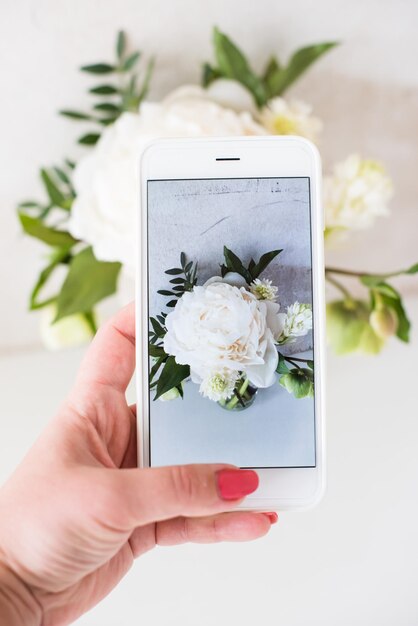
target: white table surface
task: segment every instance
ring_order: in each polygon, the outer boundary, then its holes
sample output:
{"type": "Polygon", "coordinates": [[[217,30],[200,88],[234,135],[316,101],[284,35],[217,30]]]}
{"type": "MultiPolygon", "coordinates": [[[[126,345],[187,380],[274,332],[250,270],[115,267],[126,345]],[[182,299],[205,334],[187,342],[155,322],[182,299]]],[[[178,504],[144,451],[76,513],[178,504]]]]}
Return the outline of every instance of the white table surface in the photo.
{"type": "MultiPolygon", "coordinates": [[[[97,607],[78,621],[79,626],[171,625],[204,626],[235,624],[273,623],[288,626],[415,626],[418,622],[418,430],[416,344],[417,332],[414,343],[408,347],[392,340],[381,357],[348,356],[344,358],[328,357],[328,489],[323,502],[311,512],[281,515],[278,523],[266,538],[249,544],[189,545],[173,548],[158,548],[140,559],[117,589],[97,607]]],[[[3,356],[0,360],[2,411],[0,423],[0,481],[4,480],[53,413],[69,387],[83,351],[77,350],[59,353],[34,352],[3,356]]],[[[418,327],[418,301],[408,302],[411,316],[418,327]]]]}

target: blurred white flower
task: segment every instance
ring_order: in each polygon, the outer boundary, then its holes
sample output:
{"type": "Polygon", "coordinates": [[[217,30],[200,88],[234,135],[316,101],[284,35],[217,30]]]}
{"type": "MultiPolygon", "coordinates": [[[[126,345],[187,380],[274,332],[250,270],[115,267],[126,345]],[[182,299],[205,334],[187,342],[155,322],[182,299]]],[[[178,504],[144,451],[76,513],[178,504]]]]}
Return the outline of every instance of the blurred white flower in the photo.
{"type": "Polygon", "coordinates": [[[283,344],[293,342],[298,337],[305,336],[312,328],[312,310],[310,304],[301,304],[296,301],[292,305],[288,306],[286,314],[279,314],[283,324],[283,329],[281,333],[278,337],[278,343],[283,344]]]}
{"type": "Polygon", "coordinates": [[[81,346],[91,341],[94,334],[92,329],[83,315],[79,314],[71,315],[53,323],[56,316],[57,310],[56,305],[52,304],[42,308],[40,312],[40,333],[42,341],[46,348],[52,351],[65,348],[81,346]]]}
{"type": "Polygon", "coordinates": [[[159,103],[145,102],[141,104],[139,114],[125,113],[113,124],[107,127],[95,147],[79,161],[74,172],[74,184],[77,195],[72,207],[69,229],[73,235],[91,244],[98,260],[119,261],[133,269],[135,265],[135,226],[139,200],[139,159],[148,142],[158,137],[184,137],[262,135],[265,131],[248,112],[237,113],[212,101],[205,90],[196,86],[184,86],[170,94],[166,99],[159,103]]]}
{"type": "Polygon", "coordinates": [[[376,217],[389,215],[388,203],[393,193],[393,186],[382,165],[376,161],[363,159],[358,154],[352,154],[344,161],[336,165],[332,176],[324,177],[323,189],[324,197],[325,225],[328,230],[363,229],[370,227],[373,223],[376,217]]]}
{"type": "Polygon", "coordinates": [[[319,135],[322,129],[322,122],[317,118],[311,115],[312,107],[306,103],[299,100],[292,100],[288,102],[284,98],[276,97],[269,101],[259,114],[259,121],[271,134],[284,135],[296,135],[304,137],[312,142],[317,143],[319,135]]]}
{"type": "Polygon", "coordinates": [[[272,301],[276,300],[277,296],[278,289],[276,286],[272,285],[272,281],[268,279],[261,279],[261,280],[257,278],[251,283],[250,287],[250,291],[255,295],[257,299],[262,300],[267,300],[272,301]]]}
{"type": "Polygon", "coordinates": [[[232,286],[225,282],[212,282],[204,286],[197,286],[190,292],[186,292],[177,303],[172,312],[167,315],[166,322],[167,333],[164,338],[164,349],[166,353],[174,356],[177,363],[190,366],[191,380],[199,384],[214,372],[222,372],[224,368],[238,372],[244,371],[251,382],[258,387],[268,387],[274,383],[278,358],[274,338],[282,329],[278,315],[279,305],[273,302],[256,300],[255,296],[242,287],[232,286]]]}
{"type": "Polygon", "coordinates": [[[236,382],[238,380],[239,376],[238,372],[233,370],[223,369],[222,371],[208,374],[203,380],[200,385],[200,393],[204,396],[214,401],[226,400],[230,398],[233,394],[236,382]]]}
{"type": "Polygon", "coordinates": [[[256,110],[253,98],[249,91],[235,80],[221,78],[214,81],[206,88],[206,92],[210,99],[216,102],[222,106],[237,111],[246,111],[254,114],[256,110]]]}

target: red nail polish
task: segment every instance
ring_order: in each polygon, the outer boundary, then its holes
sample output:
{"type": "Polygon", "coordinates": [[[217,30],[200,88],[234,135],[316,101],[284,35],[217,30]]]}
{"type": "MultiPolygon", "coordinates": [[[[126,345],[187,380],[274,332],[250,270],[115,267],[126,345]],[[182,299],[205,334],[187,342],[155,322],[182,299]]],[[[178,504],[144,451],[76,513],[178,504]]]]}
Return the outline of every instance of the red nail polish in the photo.
{"type": "Polygon", "coordinates": [[[278,514],[275,512],[264,512],[263,514],[268,518],[271,524],[273,524],[277,523],[278,519],[278,514]]]}
{"type": "Polygon", "coordinates": [[[225,500],[232,500],[239,499],[253,492],[258,488],[259,480],[257,473],[253,470],[229,469],[224,469],[216,472],[216,475],[218,490],[220,497],[225,500]]]}

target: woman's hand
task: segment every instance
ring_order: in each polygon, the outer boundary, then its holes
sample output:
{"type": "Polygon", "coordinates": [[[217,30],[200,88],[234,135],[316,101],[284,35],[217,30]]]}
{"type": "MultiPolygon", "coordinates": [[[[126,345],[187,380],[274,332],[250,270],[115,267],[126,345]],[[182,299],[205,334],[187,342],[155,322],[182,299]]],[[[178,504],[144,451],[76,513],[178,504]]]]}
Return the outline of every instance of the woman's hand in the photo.
{"type": "Polygon", "coordinates": [[[257,473],[225,464],[207,464],[137,469],[135,407],[127,406],[125,392],[134,371],[135,361],[135,314],[133,304],[126,307],[100,329],[84,359],[73,390],[56,417],[35,444],[0,493],[0,622],[10,626],[31,624],[54,625],[70,623],[108,594],[130,568],[134,559],[158,544],[165,546],[189,542],[247,541],[265,535],[277,518],[276,513],[227,512],[258,486],[257,473]]]}

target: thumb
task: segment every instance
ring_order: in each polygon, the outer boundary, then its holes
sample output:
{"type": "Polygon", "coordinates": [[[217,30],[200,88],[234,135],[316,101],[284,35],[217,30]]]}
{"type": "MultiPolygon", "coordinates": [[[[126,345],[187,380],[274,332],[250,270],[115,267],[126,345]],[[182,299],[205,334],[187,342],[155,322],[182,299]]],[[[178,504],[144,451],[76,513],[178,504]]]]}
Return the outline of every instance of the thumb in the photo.
{"type": "Polygon", "coordinates": [[[92,470],[99,472],[101,480],[95,483],[104,485],[103,498],[95,499],[101,508],[100,514],[101,518],[122,528],[132,528],[153,522],[180,516],[200,516],[233,509],[244,497],[257,489],[259,481],[256,471],[225,464],[190,464],[140,469],[110,469],[92,470]]]}

